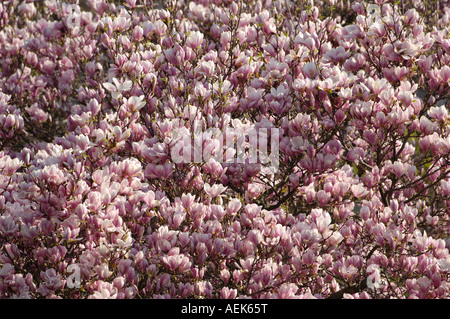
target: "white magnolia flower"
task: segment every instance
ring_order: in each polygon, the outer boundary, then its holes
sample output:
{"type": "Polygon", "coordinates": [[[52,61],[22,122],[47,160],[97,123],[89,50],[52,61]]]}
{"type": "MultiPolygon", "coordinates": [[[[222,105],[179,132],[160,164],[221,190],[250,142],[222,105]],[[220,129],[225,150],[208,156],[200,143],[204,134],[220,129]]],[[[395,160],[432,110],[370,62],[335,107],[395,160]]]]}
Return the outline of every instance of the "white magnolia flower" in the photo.
{"type": "Polygon", "coordinates": [[[131,111],[138,111],[144,107],[146,103],[144,100],[145,97],[143,95],[138,97],[134,96],[131,97],[125,102],[131,111]]]}
{"type": "Polygon", "coordinates": [[[123,249],[127,249],[130,247],[131,247],[133,240],[131,233],[128,231],[123,235],[122,239],[118,239],[117,242],[118,246],[123,249]]]}
{"type": "Polygon", "coordinates": [[[367,278],[366,283],[368,288],[371,289],[378,289],[380,286],[381,277],[380,274],[379,266],[375,264],[371,264],[367,269],[367,273],[371,273],[367,278]]]}
{"type": "Polygon", "coordinates": [[[131,80],[127,80],[122,83],[121,84],[117,78],[113,78],[112,80],[114,84],[107,82],[102,84],[110,93],[111,91],[112,98],[118,100],[121,96],[122,98],[122,92],[128,91],[131,90],[133,84],[131,80]]]}

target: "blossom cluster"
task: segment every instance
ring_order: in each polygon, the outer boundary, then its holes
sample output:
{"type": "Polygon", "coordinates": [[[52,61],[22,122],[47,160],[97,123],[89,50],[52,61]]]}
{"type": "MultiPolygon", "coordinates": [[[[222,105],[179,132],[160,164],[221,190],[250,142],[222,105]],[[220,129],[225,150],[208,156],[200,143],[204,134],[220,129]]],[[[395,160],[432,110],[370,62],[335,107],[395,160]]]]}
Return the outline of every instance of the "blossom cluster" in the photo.
{"type": "MultiPolygon", "coordinates": [[[[206,0],[126,1],[12,0],[0,2],[0,298],[450,298],[450,9],[439,3],[431,9],[421,1],[377,1],[206,0]],[[268,170],[271,161],[227,160],[233,148],[223,148],[220,133],[231,127],[244,132],[261,130],[277,147],[277,170],[268,170]],[[172,155],[181,140],[201,150],[202,160],[176,161],[172,155]],[[203,131],[200,145],[193,135],[203,131]],[[71,279],[77,268],[76,288],[71,279]]],[[[236,141],[243,150],[253,148],[247,137],[236,141]]]]}

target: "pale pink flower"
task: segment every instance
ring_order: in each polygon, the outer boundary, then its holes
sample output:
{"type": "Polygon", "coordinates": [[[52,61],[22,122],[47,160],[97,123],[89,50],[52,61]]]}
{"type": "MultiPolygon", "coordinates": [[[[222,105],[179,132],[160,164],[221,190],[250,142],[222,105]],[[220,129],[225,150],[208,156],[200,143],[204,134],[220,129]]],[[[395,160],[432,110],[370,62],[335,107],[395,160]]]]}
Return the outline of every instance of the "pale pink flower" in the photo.
{"type": "Polygon", "coordinates": [[[288,95],[289,91],[288,85],[286,83],[282,83],[275,89],[276,88],[271,88],[270,92],[274,99],[281,100],[283,99],[288,95]]]}
{"type": "Polygon", "coordinates": [[[162,259],[163,264],[170,269],[174,271],[179,271],[177,272],[183,273],[189,270],[191,266],[191,264],[189,260],[186,256],[179,254],[175,255],[169,256],[163,256],[162,259]]]}
{"type": "Polygon", "coordinates": [[[359,25],[358,25],[355,24],[344,27],[343,30],[342,35],[345,40],[348,41],[352,41],[360,37],[362,37],[364,36],[364,32],[363,31],[359,25]]]}
{"type": "Polygon", "coordinates": [[[229,202],[227,206],[227,214],[232,215],[232,216],[236,214],[240,209],[242,206],[242,204],[240,200],[236,198],[232,198],[229,202]]]}
{"type": "Polygon", "coordinates": [[[238,293],[236,289],[231,288],[227,287],[223,287],[220,293],[221,298],[224,299],[234,299],[236,298],[238,293]]]}
{"type": "Polygon", "coordinates": [[[430,287],[432,282],[431,281],[428,277],[423,276],[417,279],[417,284],[422,292],[425,293],[429,290],[430,287]]]}
{"type": "Polygon", "coordinates": [[[108,83],[110,82],[103,83],[103,85],[111,94],[113,99],[117,100],[122,97],[122,92],[125,92],[131,90],[133,83],[129,80],[127,80],[122,83],[116,78],[112,78],[113,83],[108,83]]]}
{"type": "Polygon", "coordinates": [[[333,187],[333,192],[335,195],[336,196],[343,197],[347,192],[350,187],[350,186],[348,183],[344,182],[337,182],[333,187]]]}
{"type": "Polygon", "coordinates": [[[438,127],[438,125],[429,120],[427,117],[423,116],[422,116],[419,121],[421,131],[427,135],[429,135],[436,131],[438,127]]]}
{"type": "Polygon", "coordinates": [[[351,190],[353,194],[356,198],[360,198],[363,197],[368,194],[368,193],[367,189],[362,185],[364,184],[356,184],[358,185],[353,185],[351,186],[351,190]]]}
{"type": "Polygon", "coordinates": [[[438,264],[441,270],[445,271],[450,273],[450,257],[445,258],[441,259],[438,262],[438,264]]]}
{"type": "Polygon", "coordinates": [[[225,48],[227,47],[231,40],[231,32],[229,31],[225,31],[227,32],[223,32],[220,37],[220,41],[221,45],[225,48]]]}
{"type": "Polygon", "coordinates": [[[320,206],[325,206],[329,201],[331,197],[331,194],[323,190],[319,190],[316,195],[320,206]]]}
{"type": "Polygon", "coordinates": [[[66,178],[63,171],[59,169],[57,165],[54,164],[49,166],[45,166],[43,170],[42,171],[42,178],[48,182],[48,183],[57,185],[63,183],[66,179],[66,178]]]}
{"type": "Polygon", "coordinates": [[[20,160],[18,158],[12,159],[8,156],[7,155],[6,160],[3,164],[0,160],[0,169],[1,169],[5,170],[3,172],[9,175],[11,175],[15,173],[24,163],[20,160]],[[3,165],[4,163],[4,167],[3,165]]]}
{"type": "Polygon", "coordinates": [[[186,45],[193,49],[195,49],[201,46],[203,42],[204,38],[204,34],[199,31],[191,31],[188,36],[186,40],[186,45]]]}
{"type": "Polygon", "coordinates": [[[221,195],[221,194],[228,188],[220,184],[214,184],[212,187],[210,184],[206,183],[204,185],[204,189],[206,193],[212,197],[216,197],[221,195]]]}
{"type": "Polygon", "coordinates": [[[29,19],[33,17],[36,13],[37,11],[35,5],[32,3],[22,3],[17,7],[18,11],[18,13],[24,17],[29,19]]]}
{"type": "Polygon", "coordinates": [[[351,88],[346,88],[342,87],[339,92],[338,95],[344,99],[348,99],[352,98],[353,95],[352,90],[351,88]]]}
{"type": "Polygon", "coordinates": [[[367,267],[367,273],[371,273],[370,274],[367,278],[366,283],[368,288],[371,289],[378,289],[380,286],[381,278],[380,274],[379,265],[375,264],[372,264],[367,267]]]}
{"type": "Polygon", "coordinates": [[[444,105],[439,106],[431,107],[428,111],[428,115],[432,118],[438,121],[444,121],[449,118],[449,115],[447,107],[444,105]]]}
{"type": "Polygon", "coordinates": [[[405,24],[414,25],[418,22],[419,18],[419,16],[418,12],[414,9],[409,9],[402,17],[405,24]]]}
{"type": "Polygon", "coordinates": [[[322,56],[324,57],[324,58],[334,63],[343,62],[350,56],[350,53],[347,52],[344,47],[340,46],[338,47],[330,50],[322,56]]]}
{"type": "Polygon", "coordinates": [[[302,45],[306,46],[309,50],[313,50],[315,47],[315,42],[311,35],[307,32],[305,33],[300,33],[295,37],[294,42],[297,45],[302,45]]]}
{"type": "Polygon", "coordinates": [[[215,65],[214,61],[210,60],[208,61],[203,61],[199,64],[198,69],[199,73],[202,74],[207,77],[211,77],[214,74],[215,70],[215,65]]]}
{"type": "Polygon", "coordinates": [[[136,0],[125,0],[124,4],[126,4],[124,5],[132,9],[136,7],[136,0]]]}
{"type": "Polygon", "coordinates": [[[309,144],[309,142],[301,136],[297,136],[291,139],[291,146],[293,151],[296,152],[305,152],[309,144]]]}
{"type": "Polygon", "coordinates": [[[138,97],[137,96],[133,96],[127,99],[124,99],[124,103],[126,104],[130,111],[135,112],[136,112],[142,109],[146,104],[146,103],[144,100],[145,96],[142,95],[138,97]]]}
{"type": "Polygon", "coordinates": [[[298,287],[296,284],[292,283],[285,283],[278,289],[277,298],[280,299],[287,299],[294,298],[297,291],[298,291],[298,287]]]}
{"type": "Polygon", "coordinates": [[[341,275],[345,278],[351,278],[358,273],[358,268],[357,268],[353,265],[349,264],[351,265],[343,265],[341,269],[340,270],[341,275]]]}
{"type": "Polygon", "coordinates": [[[189,193],[190,194],[183,194],[181,198],[183,207],[186,209],[187,209],[193,204],[195,200],[195,196],[189,193]]]}
{"type": "Polygon", "coordinates": [[[42,284],[46,289],[53,290],[61,289],[64,285],[64,281],[62,279],[61,275],[57,273],[55,269],[51,268],[52,269],[48,269],[44,272],[42,270],[40,274],[41,276],[42,281],[43,279],[43,284],[42,284]]]}
{"type": "Polygon", "coordinates": [[[130,24],[130,19],[126,17],[122,16],[118,16],[120,17],[116,17],[113,22],[113,29],[118,31],[121,32],[129,28],[130,24]]]}
{"type": "Polygon", "coordinates": [[[133,30],[132,37],[133,41],[138,42],[139,42],[143,39],[144,33],[144,31],[142,27],[140,26],[136,26],[133,30]]]}
{"type": "Polygon", "coordinates": [[[0,216],[0,233],[2,233],[7,236],[11,236],[15,234],[18,230],[18,226],[14,220],[11,216],[0,216]]]}
{"type": "Polygon", "coordinates": [[[444,196],[450,196],[450,180],[442,180],[441,183],[441,189],[443,193],[444,196]]]}
{"type": "Polygon", "coordinates": [[[113,286],[114,285],[110,283],[101,281],[103,282],[100,282],[99,286],[89,298],[90,299],[116,299],[117,297],[118,292],[117,288],[113,286]]]}
{"type": "Polygon", "coordinates": [[[117,244],[118,248],[126,250],[124,249],[126,249],[130,248],[133,242],[133,238],[130,232],[123,234],[122,238],[117,239],[117,244]]]}
{"type": "Polygon", "coordinates": [[[400,43],[396,43],[395,47],[398,54],[399,54],[406,60],[408,60],[418,55],[423,46],[419,45],[421,44],[415,43],[410,39],[406,39],[404,42],[400,43]]]}
{"type": "Polygon", "coordinates": [[[318,74],[318,71],[316,63],[312,62],[309,62],[304,65],[302,69],[304,75],[312,79],[316,78],[318,74]]]}
{"type": "Polygon", "coordinates": [[[382,37],[386,34],[386,30],[382,22],[380,21],[374,21],[376,22],[372,23],[367,34],[370,37],[382,37]]]}

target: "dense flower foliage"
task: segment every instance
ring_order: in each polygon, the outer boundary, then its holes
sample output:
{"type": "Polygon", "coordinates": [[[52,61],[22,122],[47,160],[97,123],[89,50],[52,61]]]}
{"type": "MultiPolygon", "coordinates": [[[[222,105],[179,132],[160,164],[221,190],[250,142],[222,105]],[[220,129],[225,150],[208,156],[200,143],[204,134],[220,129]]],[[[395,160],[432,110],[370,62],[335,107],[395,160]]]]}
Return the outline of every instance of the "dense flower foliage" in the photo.
{"type": "Polygon", "coordinates": [[[443,1],[366,1],[362,2],[270,0],[125,1],[118,4],[106,0],[70,1],[51,0],[41,1],[9,0],[0,4],[0,298],[450,298],[450,101],[450,10],[443,1]],[[224,130],[228,127],[279,129],[278,171],[265,170],[265,163],[219,161],[211,155],[223,154],[217,136],[208,135],[208,129],[224,130]],[[199,147],[205,160],[179,163],[172,156],[181,132],[189,135],[199,126],[205,135],[199,147]],[[69,285],[70,275],[80,275],[77,287],[69,285]]]}

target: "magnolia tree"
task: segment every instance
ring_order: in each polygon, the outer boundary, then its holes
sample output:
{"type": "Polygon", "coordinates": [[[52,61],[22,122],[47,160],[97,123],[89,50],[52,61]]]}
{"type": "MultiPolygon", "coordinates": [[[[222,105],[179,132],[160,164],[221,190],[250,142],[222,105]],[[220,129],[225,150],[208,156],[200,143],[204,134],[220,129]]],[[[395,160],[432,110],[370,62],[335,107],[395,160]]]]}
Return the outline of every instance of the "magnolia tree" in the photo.
{"type": "Polygon", "coordinates": [[[110,1],[11,0],[0,3],[0,298],[450,298],[450,112],[450,11],[443,1],[315,1],[271,0],[125,1],[117,4],[110,1]]]}

